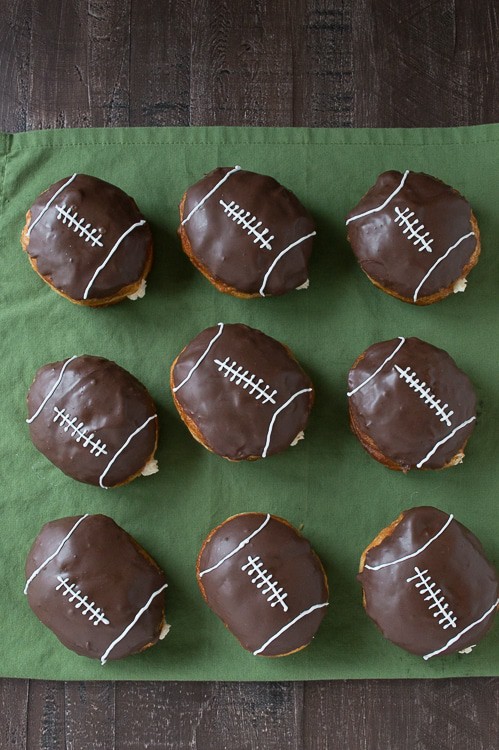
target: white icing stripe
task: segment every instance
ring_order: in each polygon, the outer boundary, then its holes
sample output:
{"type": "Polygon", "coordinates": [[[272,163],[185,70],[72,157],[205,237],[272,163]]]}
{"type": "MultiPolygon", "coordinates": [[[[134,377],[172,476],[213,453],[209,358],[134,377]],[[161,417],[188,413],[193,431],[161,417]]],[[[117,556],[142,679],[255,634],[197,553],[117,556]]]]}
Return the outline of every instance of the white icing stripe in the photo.
{"type": "Polygon", "coordinates": [[[61,186],[47,203],[38,216],[28,229],[27,234],[28,238],[30,236],[31,232],[34,227],[50,207],[60,193],[74,180],[78,173],[76,173],[61,186]]]}
{"type": "Polygon", "coordinates": [[[436,268],[450,253],[453,250],[469,237],[474,236],[474,232],[470,232],[463,236],[447,250],[445,254],[440,257],[435,263],[428,271],[416,289],[413,298],[414,302],[416,302],[419,292],[426,281],[436,268]]]}
{"type": "Polygon", "coordinates": [[[211,572],[221,566],[224,562],[235,554],[236,554],[245,546],[259,533],[260,533],[269,521],[270,519],[270,514],[267,514],[265,519],[261,525],[253,532],[246,538],[235,548],[229,553],[223,557],[220,561],[213,566],[200,572],[199,575],[200,578],[207,573],[211,572]]]}
{"type": "Polygon", "coordinates": [[[296,246],[300,244],[306,240],[316,235],[315,231],[300,238],[283,249],[279,254],[274,260],[267,271],[264,277],[259,293],[261,296],[265,296],[264,289],[267,283],[269,277],[276,265],[281,259],[281,258],[296,246]]]}
{"type": "Polygon", "coordinates": [[[418,555],[426,549],[442,534],[443,534],[453,519],[454,518],[453,514],[450,514],[446,522],[442,528],[420,548],[416,551],[403,557],[397,559],[390,562],[385,563],[375,566],[371,566],[365,563],[364,568],[369,570],[376,571],[405,561],[418,555]]]}
{"type": "Polygon", "coordinates": [[[253,652],[253,655],[258,655],[264,651],[271,643],[282,635],[286,631],[294,625],[295,623],[311,613],[316,610],[323,607],[328,606],[328,601],[323,603],[314,605],[301,613],[290,622],[284,626],[275,634],[263,644],[260,648],[253,652]]]}
{"type": "Polygon", "coordinates": [[[499,603],[499,598],[479,619],[473,622],[465,628],[459,633],[447,642],[443,647],[428,654],[423,656],[423,660],[427,660],[443,652],[451,646],[461,638],[465,634],[474,627],[479,624],[491,614],[497,607],[499,603]]]}
{"type": "Polygon", "coordinates": [[[65,371],[68,366],[73,360],[77,358],[76,355],[74,355],[64,363],[58,378],[56,382],[45,398],[40,405],[36,412],[28,419],[25,421],[29,424],[33,422],[39,415],[61,382],[65,371]]]}
{"type": "Polygon", "coordinates": [[[241,167],[236,165],[233,169],[226,173],[224,177],[197,203],[187,216],[181,223],[183,225],[188,221],[189,221],[192,216],[218,189],[230,176],[241,169],[241,167]]]}
{"type": "Polygon", "coordinates": [[[177,392],[190,378],[194,372],[196,370],[207,355],[215,341],[220,337],[223,331],[224,325],[223,323],[218,323],[219,329],[216,335],[212,339],[209,343],[205,351],[197,361],[191,369],[188,374],[181,383],[173,388],[173,392],[177,392]]]}
{"type": "Polygon", "coordinates": [[[390,201],[394,198],[403,187],[410,170],[406,170],[398,187],[388,197],[383,204],[378,207],[369,210],[362,213],[349,218],[346,222],[347,225],[352,221],[356,220],[365,216],[379,211],[386,207],[390,201]]]}
{"type": "Polygon", "coordinates": [[[440,446],[444,444],[449,440],[460,430],[472,422],[477,418],[474,416],[459,425],[450,433],[444,438],[436,443],[436,444],[432,449],[417,465],[418,469],[422,467],[431,457],[437,451],[440,446]]]}
{"type": "Polygon", "coordinates": [[[138,611],[133,620],[125,629],[110,645],[102,656],[101,659],[101,665],[105,664],[110,653],[117,644],[126,637],[129,631],[133,628],[144,612],[148,609],[155,597],[162,593],[167,588],[168,584],[165,583],[163,586],[151,594],[146,604],[138,611]]]}
{"type": "Polygon", "coordinates": [[[301,390],[297,392],[286,401],[274,414],[270,423],[268,430],[267,437],[264,449],[262,453],[262,458],[265,458],[269,447],[272,433],[275,421],[280,412],[282,411],[294,401],[294,399],[301,395],[312,391],[312,388],[307,388],[301,390]]]}
{"type": "Polygon", "coordinates": [[[393,353],[387,357],[383,363],[378,367],[374,373],[373,373],[365,380],[351,391],[347,393],[347,396],[350,397],[363,387],[381,371],[384,367],[398,352],[405,342],[405,337],[398,337],[400,341],[393,353]]]}
{"type": "Polygon", "coordinates": [[[119,456],[124,451],[135,436],[139,433],[153,420],[157,418],[157,414],[151,416],[139,427],[130,435],[122,446],[115,454],[104,470],[99,479],[99,483],[102,488],[107,489],[107,487],[103,484],[103,480],[106,475],[112,466],[119,456]]]}
{"type": "Polygon", "coordinates": [[[24,594],[27,594],[28,587],[33,580],[49,562],[57,556],[65,544],[74,532],[81,522],[87,518],[89,514],[85,514],[85,515],[79,518],[72,528],[60,543],[55,552],[51,555],[31,574],[26,583],[24,590],[24,594]]]}
{"type": "Polygon", "coordinates": [[[101,272],[110,260],[111,258],[118,249],[123,240],[135,229],[145,224],[145,219],[135,223],[124,232],[116,242],[106,258],[100,266],[96,270],[87,286],[83,295],[83,299],[87,299],[89,291],[99,273],[101,272]]]}

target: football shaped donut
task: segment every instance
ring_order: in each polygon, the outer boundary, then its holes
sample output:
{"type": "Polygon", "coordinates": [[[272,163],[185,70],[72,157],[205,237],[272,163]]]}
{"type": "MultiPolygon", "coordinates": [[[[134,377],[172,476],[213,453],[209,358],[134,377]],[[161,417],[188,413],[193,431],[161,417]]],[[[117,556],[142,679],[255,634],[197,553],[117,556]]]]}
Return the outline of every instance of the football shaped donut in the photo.
{"type": "Polygon", "coordinates": [[[474,428],[476,417],[476,396],[471,382],[445,351],[416,338],[398,338],[372,345],[356,360],[348,376],[348,391],[351,428],[369,454],[389,468],[406,472],[411,469],[441,469],[460,463],[464,456],[464,447],[474,428]]]}
{"type": "Polygon", "coordinates": [[[211,282],[218,290],[239,297],[253,297],[277,295],[308,286],[308,263],[315,234],[315,223],[295,195],[271,177],[236,168],[217,168],[186,191],[180,205],[180,226],[178,231],[184,251],[193,263],[211,282]]]}
{"type": "Polygon", "coordinates": [[[287,348],[276,340],[257,330],[244,325],[220,323],[203,331],[184,348],[171,367],[170,383],[174,401],[180,415],[195,438],[211,451],[233,461],[262,458],[281,451],[300,440],[308,420],[314,397],[312,382],[287,348]]]}
{"type": "Polygon", "coordinates": [[[146,389],[135,377],[115,363],[100,357],[84,355],[45,365],[37,372],[28,394],[28,422],[31,438],[35,447],[63,472],[79,481],[107,488],[125,484],[141,474],[146,475],[157,472],[157,464],[154,458],[157,443],[158,423],[155,405],[146,389]]]}
{"type": "Polygon", "coordinates": [[[328,603],[328,583],[322,564],[307,540],[284,519],[264,513],[243,513],[230,518],[213,530],[205,540],[197,561],[197,579],[202,594],[207,603],[244,647],[255,655],[268,656],[285,656],[302,649],[312,640],[325,614],[328,603]]]}
{"type": "Polygon", "coordinates": [[[164,607],[164,591],[167,586],[164,574],[147,552],[126,532],[106,515],[87,515],[57,519],[44,525],[32,546],[26,562],[26,584],[24,592],[34,613],[59,639],[66,647],[81,655],[100,660],[102,664],[142,651],[166,636],[169,626],[165,624],[164,607]]]}
{"type": "Polygon", "coordinates": [[[151,231],[134,200],[116,186],[94,177],[83,174],[74,174],[57,182],[40,195],[26,215],[26,223],[21,236],[21,244],[28,255],[32,267],[51,288],[74,303],[93,307],[113,304],[127,297],[135,300],[145,294],[145,279],[151,267],[153,250],[151,231]]]}
{"type": "Polygon", "coordinates": [[[468,202],[454,189],[437,179],[428,175],[407,170],[404,174],[391,170],[380,175],[376,183],[349,214],[347,220],[349,241],[362,269],[373,283],[384,291],[406,302],[419,305],[426,305],[465,289],[467,275],[477,262],[480,252],[480,235],[476,219],[468,202]]]}
{"type": "Polygon", "coordinates": [[[375,538],[362,555],[358,578],[363,588],[365,610],[387,639],[410,652],[422,656],[426,660],[436,656],[466,651],[476,645],[491,628],[498,603],[498,581],[496,572],[485,556],[483,547],[475,536],[449,514],[432,507],[417,507],[404,512],[375,538]]]}

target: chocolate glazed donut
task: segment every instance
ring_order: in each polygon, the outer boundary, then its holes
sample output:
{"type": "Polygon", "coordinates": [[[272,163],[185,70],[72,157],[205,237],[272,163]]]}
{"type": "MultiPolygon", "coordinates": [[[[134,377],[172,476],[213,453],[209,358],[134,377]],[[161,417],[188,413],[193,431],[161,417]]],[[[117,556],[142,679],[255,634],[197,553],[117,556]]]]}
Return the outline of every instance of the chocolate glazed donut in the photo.
{"type": "Polygon", "coordinates": [[[281,451],[301,440],[315,396],[312,382],[287,347],[262,332],[244,325],[220,323],[203,331],[184,348],[171,367],[170,385],[177,410],[194,437],[208,449],[230,460],[236,461],[263,458],[281,451]]]}
{"type": "Polygon", "coordinates": [[[464,447],[474,428],[476,417],[476,396],[470,380],[456,365],[454,361],[445,351],[418,339],[400,337],[372,345],[356,360],[348,376],[349,413],[352,430],[368,453],[389,468],[406,472],[411,469],[439,469],[460,463],[464,456],[464,447]]]}
{"type": "Polygon", "coordinates": [[[202,594],[208,605],[222,620],[244,648],[259,656],[283,656],[302,649],[310,643],[324,617],[328,603],[328,583],[322,564],[307,540],[284,519],[264,513],[243,513],[230,518],[212,531],[204,543],[197,560],[197,579],[202,594]]]}
{"type": "Polygon", "coordinates": [[[145,294],[145,280],[152,263],[152,235],[149,227],[133,199],[116,186],[94,177],[82,174],[74,174],[57,182],[39,196],[27,214],[21,242],[33,268],[47,284],[62,296],[77,304],[96,307],[115,303],[127,297],[134,299],[145,294]]]}
{"type": "Polygon", "coordinates": [[[404,174],[397,171],[389,171],[380,175],[376,183],[349,214],[347,219],[348,239],[362,269],[373,283],[384,291],[406,302],[419,305],[430,304],[458,291],[464,291],[468,274],[478,260],[480,252],[480,235],[476,219],[467,200],[451,187],[431,176],[406,170],[404,174]]]}
{"type": "Polygon", "coordinates": [[[165,636],[168,631],[164,616],[164,591],[167,586],[164,574],[147,552],[126,532],[106,515],[86,515],[59,519],[45,524],[36,538],[28,555],[26,566],[27,581],[24,592],[34,613],[59,639],[66,647],[81,655],[101,660],[101,664],[144,650],[165,636]]]}
{"type": "Polygon", "coordinates": [[[178,231],[184,251],[193,263],[218,290],[239,297],[260,297],[283,294],[294,289],[308,288],[308,264],[316,231],[313,219],[294,194],[271,177],[236,168],[217,168],[186,190],[180,205],[180,226],[178,231]]]}
{"type": "Polygon", "coordinates": [[[118,486],[130,481],[141,474],[156,473],[157,465],[153,457],[156,449],[158,428],[155,405],[146,389],[135,377],[115,363],[103,358],[85,355],[46,365],[37,372],[28,394],[28,422],[31,438],[36,448],[63,472],[79,481],[106,488],[118,486]]]}
{"type": "Polygon", "coordinates": [[[491,628],[498,603],[498,583],[496,571],[486,558],[481,542],[451,515],[432,507],[417,507],[404,512],[375,538],[362,555],[358,579],[363,586],[365,610],[387,639],[410,652],[420,655],[426,660],[436,656],[467,650],[474,646],[491,628]]]}

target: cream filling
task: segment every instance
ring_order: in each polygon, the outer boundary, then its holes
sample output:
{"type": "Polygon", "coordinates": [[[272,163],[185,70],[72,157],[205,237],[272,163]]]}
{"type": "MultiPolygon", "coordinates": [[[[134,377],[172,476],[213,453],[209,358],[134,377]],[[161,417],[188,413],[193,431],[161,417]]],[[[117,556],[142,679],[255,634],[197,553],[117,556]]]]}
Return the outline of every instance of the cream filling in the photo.
{"type": "Polygon", "coordinates": [[[137,291],[129,295],[127,295],[128,299],[134,301],[138,299],[142,299],[145,295],[146,291],[146,280],[142,279],[138,288],[137,291]]]}
{"type": "Polygon", "coordinates": [[[461,654],[468,654],[472,652],[472,651],[476,646],[476,644],[474,644],[458,652],[461,654]]]}
{"type": "Polygon", "coordinates": [[[467,284],[467,280],[464,276],[455,282],[453,286],[453,291],[454,293],[463,292],[465,291],[467,284]]]}
{"type": "Polygon", "coordinates": [[[161,631],[159,635],[159,640],[163,640],[169,632],[172,626],[165,622],[162,627],[161,631]]]}
{"type": "Polygon", "coordinates": [[[157,459],[151,458],[146,464],[142,470],[141,473],[142,476],[149,476],[158,472],[159,470],[157,459]]]}
{"type": "Polygon", "coordinates": [[[290,445],[292,447],[296,445],[299,441],[303,440],[305,436],[303,431],[300,431],[290,445]]]}
{"type": "Polygon", "coordinates": [[[304,290],[309,288],[309,286],[310,282],[308,278],[303,284],[296,288],[296,290],[304,290]]]}

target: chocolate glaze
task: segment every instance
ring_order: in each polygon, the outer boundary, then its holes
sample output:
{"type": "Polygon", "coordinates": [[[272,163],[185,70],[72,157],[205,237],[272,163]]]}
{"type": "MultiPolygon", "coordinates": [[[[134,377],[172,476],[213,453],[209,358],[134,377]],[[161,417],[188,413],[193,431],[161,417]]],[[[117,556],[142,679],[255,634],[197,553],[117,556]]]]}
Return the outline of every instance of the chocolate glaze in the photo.
{"type": "MultiPolygon", "coordinates": [[[[206,275],[240,292],[251,295],[259,295],[267,271],[282,251],[297,240],[315,231],[314,221],[295,195],[271,177],[239,169],[230,176],[178,231],[185,230],[196,264],[206,275]],[[258,233],[268,229],[262,241],[233,214],[242,210],[247,223],[256,217],[252,225],[258,233]],[[268,247],[266,243],[273,236],[268,247]]],[[[308,263],[312,248],[313,237],[298,244],[279,260],[266,281],[262,296],[279,295],[303,285],[308,279],[308,263]]],[[[232,168],[217,168],[187,190],[181,220],[185,219],[193,209],[232,168]]]]}
{"type": "MultiPolygon", "coordinates": [[[[439,180],[423,173],[409,172],[403,187],[387,204],[383,209],[348,222],[348,238],[363,271],[384,288],[391,290],[409,302],[415,302],[414,297],[416,290],[431,267],[463,236],[473,231],[470,205],[459,193],[439,180]],[[411,231],[403,219],[398,216],[397,210],[403,213],[407,209],[414,213],[413,217],[406,216],[409,223],[417,222],[411,231]],[[413,232],[423,236],[428,232],[426,239],[431,253],[417,239],[413,232]]],[[[477,246],[478,237],[474,235],[464,240],[439,263],[421,287],[416,298],[420,301],[452,286],[461,276],[477,246]]],[[[348,215],[347,221],[353,217],[382,205],[401,183],[403,176],[399,171],[388,171],[379,176],[376,183],[348,215]]]]}
{"type": "Polygon", "coordinates": [[[48,364],[39,369],[28,393],[28,420],[31,438],[35,446],[53,463],[66,474],[82,482],[109,487],[123,483],[141,471],[154,452],[157,438],[157,421],[155,405],[144,386],[133,376],[115,363],[103,358],[86,355],[69,360],[48,364]],[[107,467],[133,433],[151,417],[149,423],[131,439],[106,472],[107,467]],[[59,379],[62,373],[62,379],[37,416],[33,417],[59,379]]]}
{"type": "MultiPolygon", "coordinates": [[[[26,250],[36,262],[38,272],[49,280],[54,287],[65,295],[75,300],[83,300],[85,291],[97,268],[104,262],[123,233],[134,224],[144,219],[133,199],[116,186],[91,176],[78,174],[72,182],[60,193],[40,220],[34,224],[48,202],[70,178],[61,179],[39,196],[31,208],[29,226],[33,225],[26,250]],[[64,207],[77,215],[75,222],[84,219],[84,225],[90,224],[88,231],[96,230],[92,237],[101,236],[102,247],[74,230],[75,223],[61,215],[57,207],[64,207]]],[[[107,264],[99,273],[89,289],[87,299],[101,299],[115,295],[123,289],[138,282],[145,274],[150,257],[153,238],[147,223],[136,228],[125,237],[107,264]]]]}
{"type": "MultiPolygon", "coordinates": [[[[234,551],[240,543],[263,525],[267,516],[262,513],[245,513],[230,518],[212,532],[204,544],[198,559],[198,584],[209,606],[223,621],[245,649],[254,652],[258,651],[277,633],[301,613],[318,604],[325,605],[328,600],[328,585],[322,565],[307,540],[283,519],[272,516],[259,532],[250,539],[243,547],[212,571],[203,573],[234,551]],[[260,563],[260,575],[254,570],[260,563]],[[247,559],[254,558],[254,564],[247,559]]],[[[276,656],[288,654],[307,645],[315,634],[326,612],[327,606],[321,606],[300,619],[260,652],[262,656],[276,656]]]]}
{"type": "Polygon", "coordinates": [[[182,351],[172,369],[172,381],[175,402],[182,417],[194,422],[201,435],[202,442],[214,452],[233,460],[239,460],[273,454],[286,449],[306,426],[313,400],[312,382],[289,352],[281,343],[257,330],[241,324],[218,324],[203,331],[182,351]],[[265,448],[272,420],[277,411],[295,394],[304,389],[311,389],[299,395],[276,415],[266,453],[265,448]],[[221,329],[221,334],[214,342],[206,355],[187,382],[181,385],[221,329]],[[245,380],[235,376],[233,372],[246,373],[245,380]],[[259,388],[253,387],[260,382],[259,388]]]}
{"type": "MultiPolygon", "coordinates": [[[[82,520],[54,558],[44,566],[28,585],[27,594],[29,605],[37,616],[59,639],[65,646],[79,654],[93,658],[102,658],[108,648],[133,621],[137,614],[146,604],[150,596],[165,584],[165,576],[155,563],[139,546],[136,541],[110,518],[103,515],[90,515],[82,520]],[[85,614],[87,603],[94,603],[94,609],[103,610],[108,624],[103,621],[93,624],[99,618],[89,611],[85,614]],[[67,581],[66,586],[74,584],[73,591],[80,591],[80,598],[87,597],[84,604],[79,603],[59,580],[58,576],[67,581]]],[[[159,593],[124,638],[111,649],[107,659],[119,659],[139,651],[158,640],[163,623],[164,594],[159,593]]],[[[75,516],[52,521],[43,526],[29,553],[26,564],[27,579],[53,554],[81,516],[75,516]]]]}
{"type": "MultiPolygon", "coordinates": [[[[371,380],[349,397],[350,416],[354,432],[373,441],[378,450],[405,471],[414,468],[436,469],[445,466],[461,450],[474,428],[474,420],[461,428],[429,457],[422,466],[417,466],[439,442],[446,438],[459,426],[476,415],[476,397],[470,380],[456,365],[454,361],[445,351],[416,338],[408,338],[398,351],[371,380]],[[423,399],[421,389],[429,394],[423,399]],[[397,368],[405,372],[409,368],[404,377],[397,368]],[[411,386],[406,380],[412,376],[411,386]]],[[[374,344],[365,351],[350,371],[348,379],[349,394],[370,377],[395,351],[403,339],[399,338],[374,344]]]]}
{"type": "MultiPolygon", "coordinates": [[[[441,648],[445,654],[463,650],[477,643],[492,626],[495,610],[446,648],[448,642],[481,617],[497,603],[498,593],[497,573],[485,557],[482,545],[468,529],[455,520],[451,520],[446,529],[425,549],[413,557],[377,570],[370,570],[364,566],[358,578],[363,587],[367,614],[372,618],[386,638],[412,653],[426,656],[441,648]],[[415,568],[426,578],[431,578],[425,585],[415,568]],[[438,606],[429,589],[442,601],[438,606]]],[[[365,560],[365,565],[376,567],[409,555],[421,548],[444,527],[450,515],[432,507],[419,507],[404,512],[401,520],[382,542],[368,551],[365,560]]]]}

